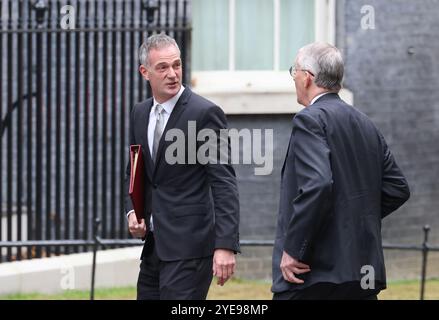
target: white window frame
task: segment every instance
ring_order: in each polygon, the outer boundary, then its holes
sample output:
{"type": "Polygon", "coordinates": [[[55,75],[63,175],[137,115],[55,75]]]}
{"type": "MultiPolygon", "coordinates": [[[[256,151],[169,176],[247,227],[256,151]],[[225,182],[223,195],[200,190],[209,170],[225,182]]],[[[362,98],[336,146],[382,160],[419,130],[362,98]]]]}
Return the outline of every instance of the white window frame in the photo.
{"type": "MultiPolygon", "coordinates": [[[[293,81],[288,72],[280,69],[280,0],[273,0],[274,12],[274,44],[273,48],[274,58],[274,70],[254,71],[235,71],[235,4],[237,0],[229,0],[229,70],[221,71],[192,71],[191,85],[193,90],[220,105],[227,114],[246,114],[251,113],[255,114],[272,113],[292,113],[300,111],[302,107],[296,101],[296,95],[293,81]]],[[[315,0],[315,41],[322,41],[335,44],[336,21],[336,0],[315,0]]],[[[348,102],[352,102],[352,94],[342,89],[341,95],[348,102]]]]}

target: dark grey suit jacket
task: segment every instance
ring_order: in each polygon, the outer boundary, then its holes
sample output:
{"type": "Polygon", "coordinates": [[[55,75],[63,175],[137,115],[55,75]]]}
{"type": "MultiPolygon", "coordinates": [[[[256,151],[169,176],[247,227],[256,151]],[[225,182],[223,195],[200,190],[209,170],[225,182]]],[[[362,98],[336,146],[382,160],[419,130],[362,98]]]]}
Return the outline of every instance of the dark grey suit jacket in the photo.
{"type": "MultiPolygon", "coordinates": [[[[228,164],[211,164],[203,165],[199,163],[188,164],[188,121],[196,121],[197,133],[204,128],[209,128],[217,131],[227,128],[226,118],[222,110],[213,103],[194,93],[186,87],[174,108],[164,130],[157,153],[156,166],[152,161],[148,143],[147,133],[150,111],[153,105],[153,98],[135,105],[131,112],[130,125],[130,144],[138,144],[142,146],[146,172],[146,195],[147,209],[145,220],[148,224],[151,212],[153,213],[155,245],[159,258],[164,261],[171,261],[205,257],[212,255],[215,248],[221,248],[239,251],[239,206],[238,193],[234,169],[228,164]],[[181,129],[184,133],[186,141],[185,156],[186,164],[168,164],[165,160],[165,150],[173,141],[165,141],[166,132],[173,128],[181,129]]],[[[128,193],[129,188],[130,164],[128,163],[125,178],[125,188],[126,196],[125,207],[126,213],[133,209],[132,203],[128,193]]],[[[144,252],[152,243],[145,241],[144,252]]]]}
{"type": "Polygon", "coordinates": [[[367,116],[347,104],[336,94],[331,93],[321,97],[312,105],[299,112],[293,120],[293,129],[284,165],[282,169],[280,203],[276,236],[273,257],[273,292],[303,289],[317,283],[326,282],[337,284],[361,280],[365,273],[361,273],[363,265],[374,267],[376,282],[384,288],[386,280],[381,237],[381,220],[402,205],[409,197],[409,190],[406,180],[397,165],[382,135],[367,116]],[[304,280],[302,285],[292,284],[284,280],[279,266],[283,250],[293,257],[310,265],[311,271],[298,277],[304,280]]]}

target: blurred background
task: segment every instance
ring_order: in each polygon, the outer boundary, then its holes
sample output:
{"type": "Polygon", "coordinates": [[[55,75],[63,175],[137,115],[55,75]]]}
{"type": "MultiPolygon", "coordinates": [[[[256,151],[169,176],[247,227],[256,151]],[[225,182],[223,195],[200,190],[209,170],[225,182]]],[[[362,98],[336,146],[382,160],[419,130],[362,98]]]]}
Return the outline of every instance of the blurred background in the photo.
{"type": "MultiPolygon", "coordinates": [[[[181,50],[184,70],[184,82],[196,92],[220,105],[227,114],[230,128],[273,129],[274,141],[272,152],[274,168],[270,175],[258,176],[254,174],[255,164],[235,165],[239,186],[241,210],[240,238],[255,243],[274,239],[279,197],[280,173],[290,135],[292,115],[302,109],[297,103],[293,81],[288,72],[300,47],[315,40],[329,42],[341,49],[345,60],[345,79],[341,97],[369,116],[383,133],[411,187],[411,198],[404,206],[383,221],[383,242],[414,247],[420,250],[384,250],[389,280],[419,280],[422,272],[423,225],[429,225],[428,244],[439,246],[439,143],[439,78],[437,58],[439,54],[439,2],[431,0],[165,0],[160,1],[146,0],[0,0],[0,115],[1,121],[0,152],[0,240],[3,244],[18,241],[16,246],[0,248],[0,276],[10,286],[3,286],[0,294],[34,290],[38,285],[25,289],[17,279],[36,272],[34,267],[15,269],[9,264],[90,252],[90,245],[62,246],[32,246],[25,243],[31,240],[93,240],[93,222],[97,217],[102,221],[97,232],[102,239],[129,239],[123,206],[123,177],[128,154],[128,118],[132,106],[150,95],[148,85],[138,74],[137,48],[148,35],[163,31],[176,38],[181,50]]],[[[237,278],[270,282],[272,246],[245,246],[238,258],[237,278]]],[[[136,279],[122,280],[115,264],[106,271],[98,271],[103,262],[98,260],[97,283],[104,285],[124,285],[136,279]]],[[[429,252],[425,272],[428,279],[439,278],[439,252],[429,252]]],[[[75,288],[89,287],[90,273],[64,261],[75,271],[75,288]]],[[[133,274],[137,274],[139,247],[135,253],[126,257],[133,274]]],[[[53,291],[61,290],[60,282],[67,273],[60,272],[57,264],[53,291]]],[[[109,254],[117,245],[104,247],[109,254]]]]}

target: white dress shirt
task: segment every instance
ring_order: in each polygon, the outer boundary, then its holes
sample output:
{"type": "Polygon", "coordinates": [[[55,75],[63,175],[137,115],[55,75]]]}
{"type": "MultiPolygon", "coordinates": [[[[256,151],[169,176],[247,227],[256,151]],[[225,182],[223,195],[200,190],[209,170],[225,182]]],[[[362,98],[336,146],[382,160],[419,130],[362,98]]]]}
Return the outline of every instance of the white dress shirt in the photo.
{"type": "MultiPolygon", "coordinates": [[[[154,133],[156,125],[157,120],[156,115],[156,108],[159,104],[154,97],[153,106],[150,112],[148,128],[148,141],[150,153],[152,156],[154,137],[154,133]]],[[[164,128],[165,128],[169,119],[171,113],[177,102],[184,90],[182,85],[180,91],[173,97],[165,102],[160,104],[164,109],[162,114],[164,118],[164,128]]]]}

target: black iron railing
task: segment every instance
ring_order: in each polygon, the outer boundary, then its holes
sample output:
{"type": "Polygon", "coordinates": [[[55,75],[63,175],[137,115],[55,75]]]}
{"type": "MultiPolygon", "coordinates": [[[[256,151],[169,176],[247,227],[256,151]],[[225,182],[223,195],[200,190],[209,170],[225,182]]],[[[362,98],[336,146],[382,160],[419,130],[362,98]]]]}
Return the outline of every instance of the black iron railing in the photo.
{"type": "MultiPolygon", "coordinates": [[[[135,239],[104,239],[99,236],[99,230],[100,220],[97,218],[94,223],[93,234],[93,240],[67,240],[35,241],[23,241],[19,242],[15,241],[7,242],[0,242],[0,248],[5,247],[10,248],[22,246],[49,247],[81,246],[92,247],[93,251],[92,265],[91,272],[90,299],[94,300],[95,279],[96,265],[96,257],[98,249],[110,246],[136,246],[143,245],[142,241],[135,239]]],[[[420,300],[424,300],[425,294],[425,286],[427,279],[428,254],[430,251],[435,252],[439,252],[439,246],[433,246],[428,243],[428,234],[431,228],[427,225],[423,227],[424,240],[421,245],[392,244],[384,243],[382,247],[386,250],[420,251],[422,252],[422,260],[420,282],[420,300]]],[[[274,240],[241,240],[240,243],[241,247],[250,246],[254,247],[265,246],[274,246],[274,240]]]]}
{"type": "MultiPolygon", "coordinates": [[[[92,223],[97,217],[102,220],[101,231],[103,238],[128,238],[123,209],[123,175],[127,159],[128,119],[131,106],[149,96],[149,87],[138,71],[137,50],[143,40],[152,33],[165,32],[175,38],[181,49],[184,71],[183,82],[189,79],[190,21],[188,17],[188,0],[0,0],[0,241],[80,239],[92,240],[92,223]]],[[[29,242],[22,246],[8,247],[3,255],[0,250],[0,263],[3,258],[7,261],[89,250],[85,242],[70,246],[32,246],[29,242]]]]}

